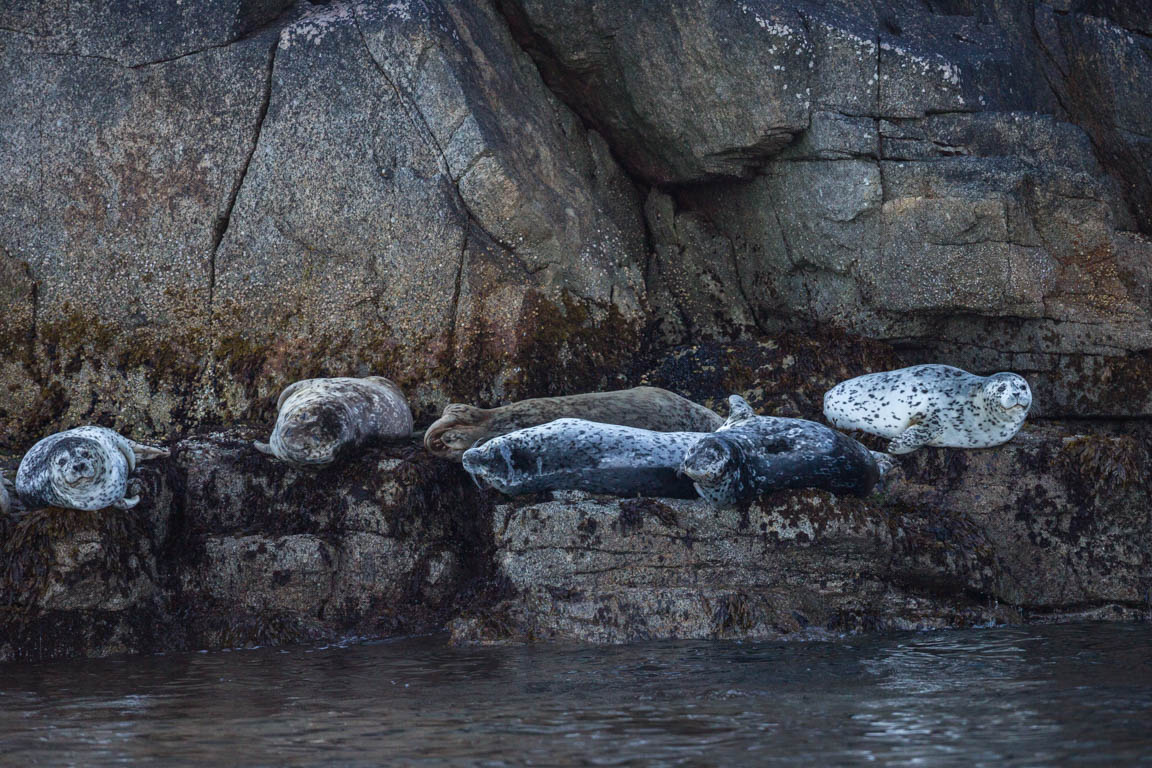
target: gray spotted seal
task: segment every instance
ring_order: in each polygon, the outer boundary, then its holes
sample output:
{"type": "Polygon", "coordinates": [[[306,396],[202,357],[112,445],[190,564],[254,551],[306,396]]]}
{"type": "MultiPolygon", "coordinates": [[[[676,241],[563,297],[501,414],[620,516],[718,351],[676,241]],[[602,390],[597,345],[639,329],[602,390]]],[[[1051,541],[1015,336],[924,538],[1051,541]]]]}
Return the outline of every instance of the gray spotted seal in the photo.
{"type": "Polygon", "coordinates": [[[463,466],[479,484],[491,486],[507,496],[551,490],[575,490],[623,496],[697,497],[691,481],[679,476],[678,468],[686,452],[706,433],[660,432],[570,418],[566,418],[500,435],[463,453],[463,466]]]}
{"type": "Polygon", "coordinates": [[[96,511],[110,506],[122,509],[133,508],[139,501],[139,497],[126,498],[128,477],[138,462],[170,455],[167,450],[144,445],[125,438],[111,429],[94,426],[85,426],[50,435],[36,443],[23,458],[18,469],[15,485],[17,496],[29,508],[50,506],[89,511],[96,511]]]}
{"type": "Polygon", "coordinates": [[[734,394],[729,399],[730,417],[720,429],[695,443],[684,459],[680,471],[694,482],[698,493],[716,507],[726,507],[751,500],[768,491],[799,488],[818,488],[840,494],[851,493],[863,496],[869,494],[882,476],[881,469],[871,451],[850,437],[817,423],[801,419],[757,416],[744,399],[734,394]]]}
{"type": "Polygon", "coordinates": [[[0,514],[6,515],[12,510],[12,506],[9,494],[6,485],[6,481],[4,477],[4,473],[0,471],[0,514]]]}
{"type": "Polygon", "coordinates": [[[894,454],[908,453],[922,446],[969,448],[991,447],[1005,443],[1017,433],[1025,420],[1032,401],[1031,391],[1026,380],[1015,373],[997,373],[984,378],[947,365],[928,364],[860,376],[838,384],[825,394],[824,412],[827,419],[839,429],[856,429],[891,439],[888,450],[894,454]]]}
{"type": "Polygon", "coordinates": [[[295,382],[283,390],[277,402],[278,416],[269,443],[254,442],[257,449],[298,467],[323,467],[375,439],[401,438],[411,435],[413,424],[411,410],[401,390],[387,378],[373,376],[362,378],[316,378],[295,382]]]}
{"type": "Polygon", "coordinates": [[[644,386],[625,390],[567,396],[530,399],[491,409],[485,409],[459,403],[447,405],[440,418],[427,429],[424,440],[426,448],[435,455],[459,461],[467,449],[501,435],[565,418],[571,418],[660,432],[712,432],[723,423],[723,419],[711,410],[664,389],[644,386]]]}

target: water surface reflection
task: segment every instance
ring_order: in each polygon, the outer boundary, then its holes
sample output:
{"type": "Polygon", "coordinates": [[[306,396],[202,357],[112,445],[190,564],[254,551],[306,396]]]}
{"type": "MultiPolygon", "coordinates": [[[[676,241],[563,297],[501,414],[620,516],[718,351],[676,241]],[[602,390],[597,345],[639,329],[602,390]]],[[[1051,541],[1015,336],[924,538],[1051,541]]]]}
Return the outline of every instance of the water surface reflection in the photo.
{"type": "Polygon", "coordinates": [[[451,648],[435,637],[316,648],[273,649],[28,665],[0,665],[0,760],[12,765],[237,764],[305,765],[454,764],[501,765],[575,763],[619,765],[640,761],[666,765],[742,764],[1047,765],[1058,763],[1152,764],[1152,633],[1147,625],[1081,625],[1062,627],[895,635],[815,643],[667,643],[621,647],[451,648]]]}

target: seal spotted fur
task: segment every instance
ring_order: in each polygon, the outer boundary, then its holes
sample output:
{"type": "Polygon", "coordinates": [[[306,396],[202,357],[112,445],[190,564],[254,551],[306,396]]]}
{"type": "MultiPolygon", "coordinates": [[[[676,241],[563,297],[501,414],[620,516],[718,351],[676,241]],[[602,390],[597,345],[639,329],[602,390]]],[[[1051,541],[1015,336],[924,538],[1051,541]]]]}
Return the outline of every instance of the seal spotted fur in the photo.
{"type": "Polygon", "coordinates": [[[623,496],[654,496],[684,498],[696,498],[691,481],[679,476],[677,470],[686,453],[706,433],[662,432],[567,418],[498,436],[466,451],[462,459],[464,467],[479,483],[486,484],[507,495],[513,495],[551,490],[575,490],[623,496]]]}
{"type": "Polygon", "coordinates": [[[283,390],[277,402],[278,416],[269,443],[253,443],[257,449],[298,467],[321,467],[331,464],[343,455],[375,439],[399,438],[411,435],[413,424],[411,411],[401,390],[387,378],[374,376],[363,378],[317,378],[298,381],[283,390]]]}
{"type": "Polygon", "coordinates": [[[856,441],[821,424],[801,419],[757,416],[743,398],[733,394],[729,399],[730,417],[720,429],[698,441],[684,458],[680,471],[693,480],[698,493],[716,507],[726,507],[751,500],[768,491],[798,488],[816,488],[838,493],[869,494],[880,479],[882,472],[872,452],[856,441]]]}
{"type": "Polygon", "coordinates": [[[987,377],[981,377],[947,365],[929,364],[862,376],[840,383],[825,394],[824,414],[831,423],[841,429],[856,429],[891,439],[888,452],[895,454],[907,453],[923,446],[977,448],[997,446],[1010,440],[1022,426],[1032,402],[1031,392],[1025,378],[1013,373],[997,373],[987,377]]]}
{"type": "Polygon", "coordinates": [[[6,480],[3,472],[0,472],[0,514],[6,515],[12,510],[12,506],[9,494],[6,485],[6,480]]]}
{"type": "Polygon", "coordinates": [[[139,503],[139,497],[126,498],[128,475],[136,468],[136,462],[169,455],[167,450],[143,445],[127,439],[110,429],[94,426],[85,426],[54,434],[36,443],[22,459],[17,473],[15,486],[18,497],[28,508],[50,506],[92,511],[113,507],[127,510],[139,503]]]}
{"type": "Polygon", "coordinates": [[[429,427],[425,434],[425,446],[434,455],[459,461],[467,449],[501,435],[565,418],[574,418],[659,432],[712,432],[724,422],[716,413],[669,391],[654,387],[637,387],[632,389],[558,397],[528,399],[497,408],[485,409],[459,403],[447,405],[440,418],[429,427]]]}

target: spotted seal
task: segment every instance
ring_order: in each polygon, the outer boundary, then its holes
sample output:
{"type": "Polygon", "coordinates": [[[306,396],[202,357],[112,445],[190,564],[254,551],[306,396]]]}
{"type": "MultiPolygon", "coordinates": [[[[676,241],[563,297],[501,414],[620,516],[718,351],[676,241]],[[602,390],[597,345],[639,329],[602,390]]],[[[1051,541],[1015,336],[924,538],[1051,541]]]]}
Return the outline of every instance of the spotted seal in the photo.
{"type": "Polygon", "coordinates": [[[298,467],[323,467],[372,440],[406,437],[412,434],[413,420],[407,401],[399,387],[387,378],[373,376],[362,378],[316,378],[295,382],[283,390],[277,402],[278,416],[269,443],[254,442],[256,449],[298,467]]]}
{"type": "Polygon", "coordinates": [[[464,467],[479,484],[491,486],[508,496],[550,490],[575,490],[623,496],[655,496],[681,498],[696,498],[691,481],[678,475],[678,468],[687,451],[707,433],[661,432],[570,418],[566,418],[500,435],[464,452],[462,459],[464,467]]]}
{"type": "Polygon", "coordinates": [[[824,414],[831,423],[840,429],[856,429],[891,439],[888,449],[891,454],[904,454],[923,446],[967,448],[991,447],[1005,443],[1017,433],[1025,420],[1032,401],[1031,391],[1026,380],[1015,373],[997,373],[984,378],[947,365],[929,364],[860,376],[838,384],[824,395],[824,414]]]}
{"type": "Polygon", "coordinates": [[[139,461],[168,456],[169,450],[138,444],[105,427],[85,426],[50,435],[36,443],[23,458],[18,468],[15,485],[17,496],[28,508],[50,506],[90,511],[112,507],[128,509],[138,505],[139,497],[126,498],[128,477],[139,461]]]}
{"type": "Polygon", "coordinates": [[[567,396],[530,399],[491,409],[485,409],[458,403],[448,405],[440,418],[429,427],[425,434],[425,446],[434,455],[458,461],[467,449],[501,435],[565,418],[573,418],[658,432],[712,432],[723,423],[723,419],[711,410],[661,388],[644,386],[625,390],[567,396]]]}
{"type": "Polygon", "coordinates": [[[853,439],[826,426],[802,419],[758,416],[743,398],[734,394],[729,398],[730,416],[720,429],[695,443],[682,462],[679,470],[694,482],[698,493],[716,507],[726,507],[751,500],[768,491],[798,488],[817,488],[840,494],[868,495],[881,478],[881,469],[873,453],[853,439]]]}

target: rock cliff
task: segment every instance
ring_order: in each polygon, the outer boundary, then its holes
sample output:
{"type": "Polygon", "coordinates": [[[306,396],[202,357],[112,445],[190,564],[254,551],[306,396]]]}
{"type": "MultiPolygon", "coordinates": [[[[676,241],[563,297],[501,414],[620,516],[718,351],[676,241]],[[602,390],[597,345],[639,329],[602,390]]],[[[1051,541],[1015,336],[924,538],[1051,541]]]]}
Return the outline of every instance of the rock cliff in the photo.
{"type": "Polygon", "coordinates": [[[65,653],[228,644],[346,632],[419,631],[454,621],[458,637],[762,635],[808,627],[941,624],[1091,612],[1147,613],[1147,425],[1152,403],[1152,10],[1108,0],[799,0],[462,0],[188,0],[174,5],[17,0],[0,6],[0,455],[14,457],[49,431],[93,422],[178,448],[175,459],[142,475],[151,506],[136,516],[38,514],[4,522],[6,654],[65,653]],[[763,412],[817,418],[823,388],[866,370],[931,360],[983,373],[1011,368],[1033,383],[1035,428],[1000,452],[926,453],[905,462],[905,478],[883,499],[843,505],[812,494],[766,500],[738,520],[690,505],[584,500],[494,506],[452,468],[395,445],[315,482],[255,461],[236,437],[246,425],[270,425],[278,390],[300,376],[385,374],[403,385],[422,424],[451,399],[492,405],[515,398],[653,383],[714,405],[736,390],[763,412]],[[622,573],[607,550],[668,559],[676,567],[622,573]],[[837,583],[811,594],[788,587],[820,567],[837,583]],[[946,541],[930,577],[918,572],[928,541],[946,541]],[[714,542],[695,550],[683,525],[714,542]],[[563,560],[583,545],[591,561],[563,560]],[[780,563],[740,568],[749,557],[780,563]]]}

